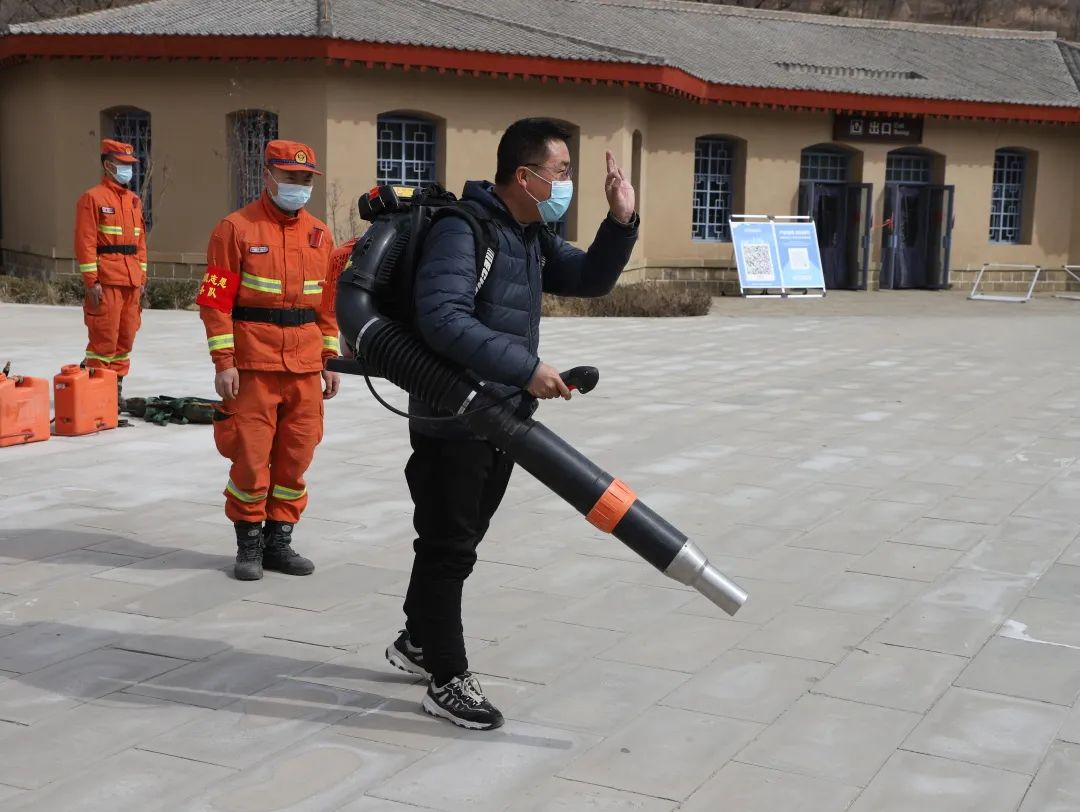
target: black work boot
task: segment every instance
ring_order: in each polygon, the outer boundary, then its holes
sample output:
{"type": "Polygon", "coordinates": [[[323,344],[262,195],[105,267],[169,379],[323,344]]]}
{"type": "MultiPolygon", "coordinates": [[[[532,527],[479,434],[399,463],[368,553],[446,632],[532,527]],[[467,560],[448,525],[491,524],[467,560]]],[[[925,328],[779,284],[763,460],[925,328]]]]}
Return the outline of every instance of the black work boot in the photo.
{"type": "Polygon", "coordinates": [[[117,391],[118,413],[121,413],[125,411],[125,402],[122,395],[123,377],[118,375],[117,378],[117,391]]]}
{"type": "Polygon", "coordinates": [[[261,523],[245,522],[234,522],[238,550],[234,567],[234,575],[237,580],[260,580],[263,576],[263,532],[261,523]]]}
{"type": "Polygon", "coordinates": [[[297,554],[290,545],[294,524],[272,520],[267,520],[263,531],[264,549],[262,563],[265,568],[286,574],[295,575],[310,575],[314,570],[313,562],[297,554]]]}

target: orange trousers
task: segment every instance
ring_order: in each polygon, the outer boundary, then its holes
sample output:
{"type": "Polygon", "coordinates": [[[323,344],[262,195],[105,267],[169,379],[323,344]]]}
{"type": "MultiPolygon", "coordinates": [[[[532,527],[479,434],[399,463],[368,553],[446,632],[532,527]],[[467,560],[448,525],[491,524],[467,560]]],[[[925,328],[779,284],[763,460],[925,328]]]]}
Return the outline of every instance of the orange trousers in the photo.
{"type": "Polygon", "coordinates": [[[86,366],[113,370],[119,376],[127,376],[130,366],[129,356],[133,347],[135,336],[141,325],[141,288],[136,286],[120,286],[102,285],[103,294],[101,302],[95,309],[87,297],[84,301],[84,321],[88,329],[89,339],[85,354],[86,366]]]}
{"type": "Polygon", "coordinates": [[[290,523],[298,521],[308,501],[304,475],[322,438],[324,405],[320,372],[296,373],[274,371],[240,370],[239,392],[237,398],[225,401],[214,418],[214,436],[218,451],[232,462],[229,481],[223,493],[226,497],[225,514],[231,521],[260,522],[267,519],[290,523]]]}

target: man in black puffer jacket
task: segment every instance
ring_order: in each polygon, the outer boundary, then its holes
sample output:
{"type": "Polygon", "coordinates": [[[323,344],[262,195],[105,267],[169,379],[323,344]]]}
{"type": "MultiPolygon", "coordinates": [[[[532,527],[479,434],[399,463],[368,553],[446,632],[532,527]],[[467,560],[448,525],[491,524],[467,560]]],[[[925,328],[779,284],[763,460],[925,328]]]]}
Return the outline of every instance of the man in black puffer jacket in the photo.
{"type": "MultiPolygon", "coordinates": [[[[425,242],[415,283],[416,324],[427,344],[439,354],[467,368],[499,392],[526,391],[529,396],[521,408],[534,408],[533,398],[571,397],[557,370],[537,357],[542,293],[586,297],[610,293],[630,257],[638,232],[634,190],[608,152],[605,191],[610,210],[587,253],[564,242],[549,229],[563,218],[574,194],[567,130],[549,119],[527,119],[511,124],[499,142],[495,183],[469,181],[462,197],[475,212],[492,221],[497,236],[496,257],[480,287],[473,231],[465,220],[453,216],[436,222],[425,242]]],[[[405,604],[406,628],[387,649],[386,658],[396,666],[430,680],[422,705],[427,712],[473,730],[500,727],[504,717],[485,697],[476,678],[469,674],[461,620],[462,588],[475,563],[476,551],[507,488],[513,463],[502,451],[452,422],[438,423],[410,420],[412,454],[405,471],[414,504],[415,558],[405,604]]],[[[414,418],[432,417],[431,410],[413,399],[409,410],[414,418]]]]}

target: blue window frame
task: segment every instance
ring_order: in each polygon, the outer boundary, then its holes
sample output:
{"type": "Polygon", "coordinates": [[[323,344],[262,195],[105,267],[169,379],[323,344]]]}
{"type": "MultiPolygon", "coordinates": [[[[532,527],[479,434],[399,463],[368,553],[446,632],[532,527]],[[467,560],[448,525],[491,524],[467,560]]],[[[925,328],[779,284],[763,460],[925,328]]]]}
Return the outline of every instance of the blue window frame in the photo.
{"type": "Polygon", "coordinates": [[[134,155],[139,159],[133,168],[133,177],[129,188],[141,197],[145,226],[148,234],[152,227],[152,196],[150,170],[151,142],[151,113],[136,109],[130,109],[111,112],[112,138],[132,145],[134,155]]]}
{"type": "Polygon", "coordinates": [[[730,241],[729,219],[732,213],[735,158],[735,147],[733,142],[727,139],[712,137],[702,137],[695,140],[695,163],[692,220],[692,238],[696,241],[730,241]]]}
{"type": "Polygon", "coordinates": [[[1007,150],[998,150],[995,155],[991,207],[989,238],[991,243],[1017,244],[1021,242],[1022,220],[1022,211],[1026,177],[1026,156],[1022,152],[1007,150]]]}
{"type": "Polygon", "coordinates": [[[404,117],[380,116],[378,120],[377,149],[377,183],[416,186],[428,185],[437,182],[436,152],[437,144],[436,123],[427,120],[404,117]]]}

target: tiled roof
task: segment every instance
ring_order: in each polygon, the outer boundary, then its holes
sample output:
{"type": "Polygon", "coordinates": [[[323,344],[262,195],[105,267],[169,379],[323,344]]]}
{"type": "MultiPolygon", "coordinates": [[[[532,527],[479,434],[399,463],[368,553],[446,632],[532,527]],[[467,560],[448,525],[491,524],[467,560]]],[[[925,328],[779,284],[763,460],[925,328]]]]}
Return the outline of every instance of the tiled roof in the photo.
{"type": "Polygon", "coordinates": [[[152,0],[148,2],[73,16],[11,25],[10,33],[55,34],[207,35],[290,35],[313,36],[317,33],[317,0],[275,0],[271,2],[256,0],[152,0]]]}
{"type": "MultiPolygon", "coordinates": [[[[338,39],[396,44],[407,44],[565,59],[642,63],[642,57],[620,47],[609,47],[501,19],[488,13],[477,13],[431,0],[333,0],[329,7],[332,28],[327,32],[338,39]]],[[[314,0],[153,0],[145,3],[70,17],[9,26],[12,34],[45,34],[193,36],[320,36],[320,1],[314,0]]]]}
{"type": "Polygon", "coordinates": [[[332,37],[350,41],[421,46],[567,60],[670,66],[711,84],[897,97],[1080,108],[1080,47],[1045,33],[950,27],[772,12],[670,0],[329,0],[155,0],[146,3],[73,17],[10,26],[11,34],[84,34],[332,37]]]}

